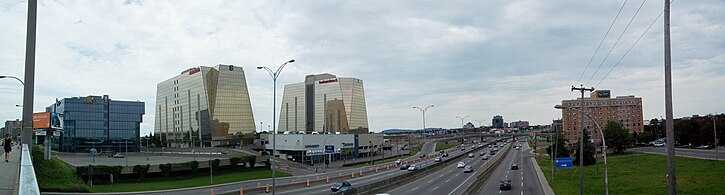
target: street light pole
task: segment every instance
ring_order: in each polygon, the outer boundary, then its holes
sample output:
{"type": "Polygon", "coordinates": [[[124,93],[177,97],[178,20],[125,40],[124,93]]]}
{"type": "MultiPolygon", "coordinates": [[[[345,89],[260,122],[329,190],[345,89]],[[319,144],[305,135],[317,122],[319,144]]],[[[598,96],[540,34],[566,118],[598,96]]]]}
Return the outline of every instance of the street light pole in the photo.
{"type": "Polygon", "coordinates": [[[270,161],[272,163],[271,167],[272,171],[273,182],[272,183],[272,194],[274,195],[276,187],[275,186],[276,182],[276,178],[274,164],[274,157],[276,150],[276,133],[277,135],[276,128],[276,81],[278,77],[282,70],[287,64],[295,62],[294,58],[282,64],[276,71],[272,71],[272,69],[262,66],[256,68],[259,69],[264,69],[269,73],[272,78],[273,82],[273,126],[273,146],[272,157],[270,161]]]}
{"type": "Polygon", "coordinates": [[[714,139],[715,143],[714,145],[715,149],[715,154],[716,162],[719,161],[718,152],[718,140],[717,136],[716,123],[717,115],[714,115],[712,120],[713,120],[714,139]]]}
{"type": "Polygon", "coordinates": [[[464,120],[470,116],[466,115],[465,117],[461,117],[457,116],[455,117],[461,120],[461,128],[463,128],[464,124],[464,120]]]}
{"type": "Polygon", "coordinates": [[[415,106],[412,107],[415,108],[416,108],[421,111],[423,119],[423,132],[422,130],[423,139],[425,139],[425,132],[426,128],[425,121],[425,113],[429,108],[434,107],[434,105],[430,105],[424,108],[422,108],[415,106]]]}

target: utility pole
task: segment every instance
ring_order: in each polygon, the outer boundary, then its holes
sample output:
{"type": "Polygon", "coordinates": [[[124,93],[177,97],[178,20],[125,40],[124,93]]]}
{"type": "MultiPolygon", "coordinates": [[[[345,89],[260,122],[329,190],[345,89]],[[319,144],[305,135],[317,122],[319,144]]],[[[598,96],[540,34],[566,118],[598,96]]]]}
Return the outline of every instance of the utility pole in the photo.
{"type": "Polygon", "coordinates": [[[713,127],[715,140],[714,148],[715,146],[715,154],[716,162],[719,161],[718,152],[718,140],[717,136],[716,123],[717,115],[714,115],[712,121],[713,119],[713,127]]]}
{"type": "Polygon", "coordinates": [[[674,132],[672,101],[671,67],[671,56],[670,33],[670,0],[664,0],[664,39],[665,85],[665,102],[666,122],[665,126],[667,134],[666,140],[667,140],[668,170],[668,187],[669,195],[676,195],[677,193],[675,163],[674,132]]]}
{"type": "Polygon", "coordinates": [[[580,117],[580,140],[579,144],[580,148],[579,153],[579,189],[580,195],[583,195],[583,160],[584,156],[583,152],[584,148],[584,122],[583,124],[584,118],[584,101],[583,103],[584,97],[584,92],[587,91],[594,91],[593,87],[589,89],[583,87],[583,83],[580,88],[577,88],[573,86],[571,87],[571,91],[577,90],[581,92],[580,107],[579,113],[578,113],[580,117]]]}

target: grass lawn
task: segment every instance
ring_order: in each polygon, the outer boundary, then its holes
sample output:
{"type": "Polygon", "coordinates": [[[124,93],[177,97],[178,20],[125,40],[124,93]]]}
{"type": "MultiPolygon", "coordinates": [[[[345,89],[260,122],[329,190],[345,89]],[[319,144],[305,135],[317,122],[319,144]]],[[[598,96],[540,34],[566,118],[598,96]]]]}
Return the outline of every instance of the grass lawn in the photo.
{"type": "Polygon", "coordinates": [[[451,148],[456,146],[460,144],[452,144],[454,143],[448,144],[438,142],[437,144],[436,142],[436,146],[435,151],[439,151],[451,148]]]}
{"type": "MultiPolygon", "coordinates": [[[[609,189],[611,194],[667,194],[668,189],[666,176],[667,172],[667,159],[665,155],[661,155],[634,153],[627,153],[622,155],[612,155],[608,156],[609,189]]],[[[722,194],[725,190],[725,181],[723,177],[725,173],[725,162],[718,162],[711,160],[705,160],[680,157],[676,157],[676,163],[678,194],[722,194]]],[[[553,183],[551,177],[551,161],[547,156],[537,161],[546,177],[556,194],[578,194],[579,186],[579,179],[577,169],[557,169],[553,183]]],[[[599,176],[595,176],[595,166],[585,166],[584,171],[584,194],[604,194],[605,190],[603,162],[600,158],[599,167],[599,176]]]]}
{"type": "Polygon", "coordinates": [[[43,153],[42,149],[36,146],[33,146],[32,151],[33,165],[40,190],[43,191],[66,192],[88,192],[89,190],[88,186],[75,174],[75,170],[68,166],[57,158],[52,157],[50,161],[43,160],[43,153]]]}
{"type": "MultiPolygon", "coordinates": [[[[142,191],[159,190],[185,188],[210,185],[210,178],[208,175],[194,178],[179,179],[175,180],[167,179],[162,179],[154,180],[150,179],[146,181],[130,183],[118,183],[111,185],[94,185],[91,189],[92,192],[123,192],[142,191]]],[[[265,169],[258,169],[256,170],[244,171],[215,174],[213,178],[214,184],[220,184],[241,181],[267,178],[271,178],[271,170],[265,169]]],[[[277,177],[287,177],[292,175],[279,171],[275,173],[277,177]]]]}

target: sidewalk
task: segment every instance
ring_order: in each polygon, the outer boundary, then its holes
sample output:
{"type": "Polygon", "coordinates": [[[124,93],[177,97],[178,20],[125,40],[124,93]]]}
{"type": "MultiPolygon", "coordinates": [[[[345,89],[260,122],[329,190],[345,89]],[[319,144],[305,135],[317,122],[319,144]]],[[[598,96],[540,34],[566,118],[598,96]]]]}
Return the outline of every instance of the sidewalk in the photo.
{"type": "Polygon", "coordinates": [[[3,149],[2,154],[2,162],[0,162],[0,195],[9,195],[14,194],[15,188],[17,185],[17,178],[19,174],[19,163],[21,150],[14,146],[9,155],[9,162],[4,162],[4,156],[5,154],[3,149]]]}

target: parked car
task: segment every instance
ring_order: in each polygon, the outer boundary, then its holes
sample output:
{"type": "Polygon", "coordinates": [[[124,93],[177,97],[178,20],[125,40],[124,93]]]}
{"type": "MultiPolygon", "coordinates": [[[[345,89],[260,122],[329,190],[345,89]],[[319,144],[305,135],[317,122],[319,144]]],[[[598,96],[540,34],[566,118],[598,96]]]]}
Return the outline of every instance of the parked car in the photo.
{"type": "Polygon", "coordinates": [[[419,169],[417,165],[415,164],[411,164],[410,167],[409,166],[407,170],[410,171],[414,171],[418,169],[419,169]]]}
{"type": "Polygon", "coordinates": [[[434,159],[434,162],[440,162],[442,160],[441,157],[438,157],[434,159]]]}
{"type": "Polygon", "coordinates": [[[426,154],[423,154],[418,157],[420,158],[425,158],[426,156],[426,154]]]}
{"type": "Polygon", "coordinates": [[[400,170],[406,170],[411,166],[408,164],[404,164],[400,166],[400,170]]]}
{"type": "Polygon", "coordinates": [[[511,166],[511,170],[518,170],[518,165],[516,164],[512,164],[511,166]]]}
{"type": "Polygon", "coordinates": [[[653,146],[656,147],[661,147],[665,146],[665,143],[664,142],[656,141],[658,142],[654,142],[653,146]]]}
{"type": "Polygon", "coordinates": [[[464,167],[464,173],[468,173],[473,172],[473,170],[472,166],[468,165],[464,167]]]}
{"type": "Polygon", "coordinates": [[[460,162],[457,164],[457,168],[464,168],[466,166],[465,162],[460,162]]]}
{"type": "Polygon", "coordinates": [[[475,155],[473,153],[469,153],[468,156],[469,158],[473,158],[475,155]]]}
{"type": "Polygon", "coordinates": [[[482,158],[482,160],[488,160],[489,159],[489,155],[484,155],[482,158]]]}
{"type": "Polygon", "coordinates": [[[341,188],[345,187],[349,187],[352,185],[349,182],[345,181],[339,181],[335,183],[331,186],[331,190],[332,192],[336,192],[340,190],[341,190],[341,188]]]}
{"type": "Polygon", "coordinates": [[[500,190],[510,190],[512,189],[511,180],[507,179],[503,179],[505,180],[500,180],[500,190]]]}

